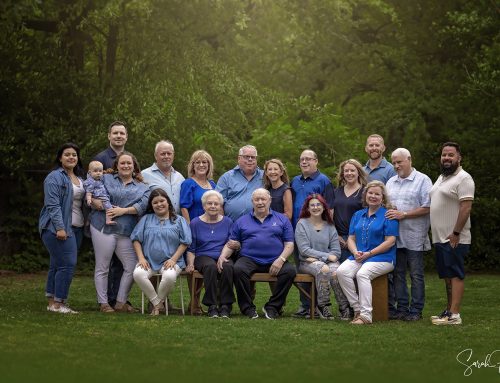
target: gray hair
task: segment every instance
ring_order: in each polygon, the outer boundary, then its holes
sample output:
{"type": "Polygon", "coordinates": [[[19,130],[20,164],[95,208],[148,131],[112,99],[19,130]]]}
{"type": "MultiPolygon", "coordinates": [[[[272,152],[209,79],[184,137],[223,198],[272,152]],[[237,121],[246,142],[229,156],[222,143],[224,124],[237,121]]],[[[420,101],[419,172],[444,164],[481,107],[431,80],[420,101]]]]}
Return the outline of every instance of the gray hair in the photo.
{"type": "Polygon", "coordinates": [[[257,157],[257,150],[255,146],[251,145],[246,145],[242,147],[239,150],[238,155],[243,155],[244,148],[245,149],[250,149],[255,151],[257,157]]]}
{"type": "Polygon", "coordinates": [[[157,151],[159,146],[163,144],[166,144],[172,146],[172,148],[174,151],[175,152],[174,146],[173,145],[171,141],[167,140],[162,140],[156,143],[154,153],[156,154],[157,151]]]}
{"type": "Polygon", "coordinates": [[[411,155],[409,150],[405,148],[397,148],[392,152],[391,157],[398,156],[402,156],[407,159],[411,159],[411,155]]]}
{"type": "Polygon", "coordinates": [[[270,194],[269,190],[268,190],[264,188],[258,188],[252,192],[251,198],[253,199],[255,194],[263,192],[270,198],[271,198],[271,194],[270,194]]]}
{"type": "Polygon", "coordinates": [[[224,204],[224,200],[222,194],[215,190],[209,190],[202,195],[201,200],[203,206],[204,206],[209,197],[216,196],[219,200],[220,204],[222,205],[224,204]]]}

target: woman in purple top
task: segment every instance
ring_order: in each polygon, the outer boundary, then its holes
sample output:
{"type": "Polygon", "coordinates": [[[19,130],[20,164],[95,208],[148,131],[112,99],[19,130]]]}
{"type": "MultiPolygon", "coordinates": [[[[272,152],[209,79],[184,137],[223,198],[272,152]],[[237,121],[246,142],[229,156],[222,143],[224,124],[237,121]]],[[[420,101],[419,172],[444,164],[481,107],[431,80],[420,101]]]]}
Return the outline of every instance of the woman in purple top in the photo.
{"type": "Polygon", "coordinates": [[[217,268],[217,262],[222,250],[228,239],[232,223],[230,218],[220,214],[223,203],[223,197],[218,191],[207,191],[202,197],[202,202],[205,213],[200,216],[193,219],[190,224],[192,236],[192,242],[188,250],[186,271],[191,273],[196,269],[202,274],[205,286],[205,293],[202,303],[208,307],[208,316],[212,318],[222,317],[229,318],[234,300],[233,287],[233,260],[228,260],[219,276],[217,268]],[[220,303],[217,302],[217,290],[219,286],[220,292],[220,303]]]}
{"type": "Polygon", "coordinates": [[[263,182],[264,188],[270,192],[271,196],[271,209],[284,214],[291,220],[293,211],[291,190],[289,184],[289,178],[286,169],[281,160],[277,159],[267,160],[264,166],[264,173],[263,182]]]}
{"type": "Polygon", "coordinates": [[[214,167],[212,158],[209,153],[203,150],[197,150],[192,155],[188,165],[188,178],[181,184],[180,199],[180,206],[182,215],[188,223],[194,218],[204,214],[204,210],[202,204],[201,199],[204,193],[209,190],[215,189],[216,185],[212,179],[214,167]]]}

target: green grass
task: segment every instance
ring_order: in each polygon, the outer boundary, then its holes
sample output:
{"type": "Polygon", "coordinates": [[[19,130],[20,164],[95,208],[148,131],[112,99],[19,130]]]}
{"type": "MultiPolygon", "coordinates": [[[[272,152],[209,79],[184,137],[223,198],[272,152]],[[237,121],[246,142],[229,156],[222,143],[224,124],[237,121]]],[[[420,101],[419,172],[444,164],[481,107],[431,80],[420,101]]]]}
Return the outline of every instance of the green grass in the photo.
{"type": "MultiPolygon", "coordinates": [[[[500,298],[497,290],[500,280],[499,275],[473,275],[466,278],[466,291],[462,312],[463,326],[432,326],[427,317],[442,310],[445,304],[443,283],[432,275],[427,276],[425,320],[415,323],[394,321],[364,326],[353,326],[341,321],[300,320],[289,317],[298,305],[298,293],[294,287],[290,292],[284,318],[273,322],[262,319],[252,321],[239,315],[227,320],[175,315],[154,317],[138,314],[117,314],[105,315],[97,312],[93,279],[87,276],[76,276],[71,289],[71,306],[80,311],[80,315],[66,316],[47,312],[44,291],[45,275],[0,275],[0,378],[1,382],[92,381],[123,382],[140,381],[157,382],[226,381],[243,382],[295,382],[300,380],[315,382],[361,379],[378,382],[399,379],[403,382],[430,381],[498,382],[500,378],[498,368],[474,368],[471,376],[463,377],[465,367],[456,362],[456,354],[467,348],[474,350],[472,360],[484,361],[487,354],[500,348],[500,298]]],[[[259,311],[268,294],[268,285],[258,283],[257,304],[259,311]]],[[[134,285],[131,297],[133,304],[140,305],[140,291],[134,285]]],[[[492,364],[500,364],[500,351],[496,359],[492,364]]],[[[180,305],[177,294],[173,304],[180,305]]]]}

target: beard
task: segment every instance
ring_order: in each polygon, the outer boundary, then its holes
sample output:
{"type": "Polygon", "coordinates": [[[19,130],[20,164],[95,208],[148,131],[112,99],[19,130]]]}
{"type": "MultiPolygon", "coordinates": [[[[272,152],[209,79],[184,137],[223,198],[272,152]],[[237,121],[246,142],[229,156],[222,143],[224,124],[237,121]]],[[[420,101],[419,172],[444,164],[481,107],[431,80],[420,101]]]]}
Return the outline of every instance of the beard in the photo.
{"type": "Polygon", "coordinates": [[[459,165],[458,163],[448,163],[445,165],[441,163],[440,166],[441,174],[444,176],[449,176],[453,174],[457,169],[459,165]]]}

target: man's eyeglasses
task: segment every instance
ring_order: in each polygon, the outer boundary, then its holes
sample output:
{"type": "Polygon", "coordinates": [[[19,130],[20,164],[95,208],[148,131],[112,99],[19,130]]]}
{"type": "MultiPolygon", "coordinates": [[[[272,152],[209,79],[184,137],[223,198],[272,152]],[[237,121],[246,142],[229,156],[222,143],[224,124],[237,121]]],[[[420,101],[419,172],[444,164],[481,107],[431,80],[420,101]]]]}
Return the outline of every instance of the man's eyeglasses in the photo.
{"type": "Polygon", "coordinates": [[[244,160],[248,161],[252,160],[256,160],[257,158],[257,156],[245,155],[240,155],[240,158],[241,156],[244,160]]]}
{"type": "Polygon", "coordinates": [[[303,157],[299,159],[299,162],[309,162],[317,159],[315,158],[307,157],[303,157]]]}

